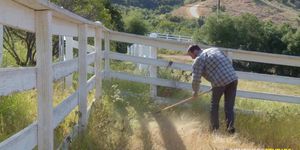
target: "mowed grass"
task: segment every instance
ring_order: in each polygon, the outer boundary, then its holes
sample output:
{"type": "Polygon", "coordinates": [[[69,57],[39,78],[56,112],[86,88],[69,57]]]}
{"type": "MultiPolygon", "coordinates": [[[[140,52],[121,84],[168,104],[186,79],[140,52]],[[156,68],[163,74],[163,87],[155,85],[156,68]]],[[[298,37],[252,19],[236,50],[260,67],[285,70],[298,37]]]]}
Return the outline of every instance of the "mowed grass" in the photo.
{"type": "MultiPolygon", "coordinates": [[[[139,145],[138,149],[156,149],[156,144],[151,137],[151,125],[153,124],[148,122],[153,117],[153,113],[167,105],[158,105],[149,96],[149,85],[114,79],[104,81],[104,88],[103,99],[95,103],[92,110],[87,130],[85,134],[77,138],[71,145],[71,149],[131,149],[135,144],[139,145]],[[139,144],[138,140],[147,141],[143,144],[139,144]]],[[[298,126],[300,122],[300,112],[299,105],[249,99],[237,98],[236,105],[236,120],[237,136],[235,140],[241,140],[243,144],[254,142],[256,146],[254,147],[263,148],[274,147],[299,149],[300,145],[298,141],[300,140],[300,130],[298,126]],[[254,111],[245,111],[243,110],[256,110],[254,111]]],[[[164,113],[167,118],[162,119],[178,118],[184,120],[190,120],[185,118],[195,118],[200,120],[204,124],[199,124],[199,130],[207,130],[209,123],[210,94],[202,96],[197,100],[191,103],[188,107],[180,106],[164,113]]],[[[220,119],[222,128],[220,130],[221,136],[225,135],[225,142],[231,137],[226,137],[223,106],[223,99],[220,104],[220,119]]],[[[189,91],[173,90],[172,95],[183,95],[185,98],[191,95],[189,91]]],[[[181,99],[178,98],[172,102],[175,102],[181,99]]],[[[241,148],[236,146],[228,148],[241,148]]],[[[170,128],[174,125],[170,123],[170,128]]],[[[185,129],[186,133],[190,129],[185,129]]],[[[189,124],[189,122],[184,123],[189,124]]],[[[248,148],[244,146],[243,148],[248,148]]]]}

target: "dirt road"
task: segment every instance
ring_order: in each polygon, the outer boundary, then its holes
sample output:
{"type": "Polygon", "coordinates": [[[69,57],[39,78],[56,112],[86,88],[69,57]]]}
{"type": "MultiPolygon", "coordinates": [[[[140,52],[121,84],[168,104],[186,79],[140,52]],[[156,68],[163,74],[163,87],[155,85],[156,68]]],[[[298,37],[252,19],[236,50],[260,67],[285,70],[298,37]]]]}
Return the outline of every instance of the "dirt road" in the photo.
{"type": "Polygon", "coordinates": [[[190,7],[189,11],[192,17],[196,18],[200,18],[199,17],[198,9],[200,5],[198,4],[193,5],[192,7],[190,7]]]}

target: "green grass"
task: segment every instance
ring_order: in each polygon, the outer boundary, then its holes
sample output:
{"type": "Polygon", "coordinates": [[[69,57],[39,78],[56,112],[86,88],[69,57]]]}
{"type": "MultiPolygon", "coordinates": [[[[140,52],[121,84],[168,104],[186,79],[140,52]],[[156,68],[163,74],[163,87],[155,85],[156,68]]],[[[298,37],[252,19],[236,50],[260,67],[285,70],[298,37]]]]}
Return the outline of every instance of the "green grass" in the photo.
{"type": "Polygon", "coordinates": [[[18,131],[24,128],[33,122],[36,118],[36,114],[37,110],[35,105],[36,103],[36,95],[34,91],[30,92],[23,92],[8,96],[0,96],[0,141],[2,141],[7,138],[14,134],[18,131]]]}
{"type": "MultiPolygon", "coordinates": [[[[0,141],[3,141],[26,127],[37,119],[37,94],[36,90],[30,90],[23,92],[10,94],[9,96],[1,96],[0,99],[0,141]]],[[[78,116],[77,114],[78,108],[75,108],[63,121],[59,126],[55,128],[55,146],[56,148],[69,133],[74,125],[78,122],[78,116]]],[[[61,103],[63,100],[73,93],[77,83],[74,81],[74,87],[67,89],[63,89],[63,82],[54,82],[53,105],[54,107],[61,103]]],[[[88,96],[89,104],[93,98],[94,92],[91,92],[88,96]]]]}

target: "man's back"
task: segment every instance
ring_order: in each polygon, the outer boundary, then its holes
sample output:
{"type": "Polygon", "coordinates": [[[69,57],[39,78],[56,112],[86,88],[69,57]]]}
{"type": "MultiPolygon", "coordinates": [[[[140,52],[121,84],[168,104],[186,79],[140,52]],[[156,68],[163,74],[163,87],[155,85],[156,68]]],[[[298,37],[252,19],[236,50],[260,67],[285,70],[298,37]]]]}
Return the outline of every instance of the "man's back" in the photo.
{"type": "Polygon", "coordinates": [[[237,76],[233,67],[232,66],[231,62],[227,56],[221,51],[216,48],[210,48],[202,51],[198,56],[195,61],[193,65],[194,69],[201,69],[201,73],[203,77],[210,81],[213,87],[217,87],[224,86],[235,80],[237,80],[237,76]]]}

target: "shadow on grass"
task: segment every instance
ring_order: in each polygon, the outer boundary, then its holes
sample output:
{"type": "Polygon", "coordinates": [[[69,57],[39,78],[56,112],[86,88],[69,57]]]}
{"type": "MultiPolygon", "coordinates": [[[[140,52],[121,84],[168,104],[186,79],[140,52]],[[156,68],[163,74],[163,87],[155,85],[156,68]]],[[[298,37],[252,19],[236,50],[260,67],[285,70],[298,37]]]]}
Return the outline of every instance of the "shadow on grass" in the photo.
{"type": "Polygon", "coordinates": [[[146,96],[145,99],[144,99],[140,97],[132,97],[128,99],[131,99],[128,104],[134,108],[137,114],[137,119],[141,127],[142,135],[141,139],[143,142],[143,149],[145,150],[149,149],[153,149],[153,142],[151,137],[151,133],[149,129],[149,122],[150,118],[154,118],[153,120],[158,124],[159,130],[160,135],[164,143],[164,147],[168,150],[186,150],[186,148],[184,144],[175,127],[168,117],[167,117],[162,114],[157,114],[153,113],[155,108],[149,97],[146,96]]]}
{"type": "Polygon", "coordinates": [[[186,148],[174,125],[173,124],[167,117],[162,114],[152,114],[158,124],[159,128],[160,128],[160,132],[165,145],[165,148],[168,150],[186,150],[186,148]]]}

